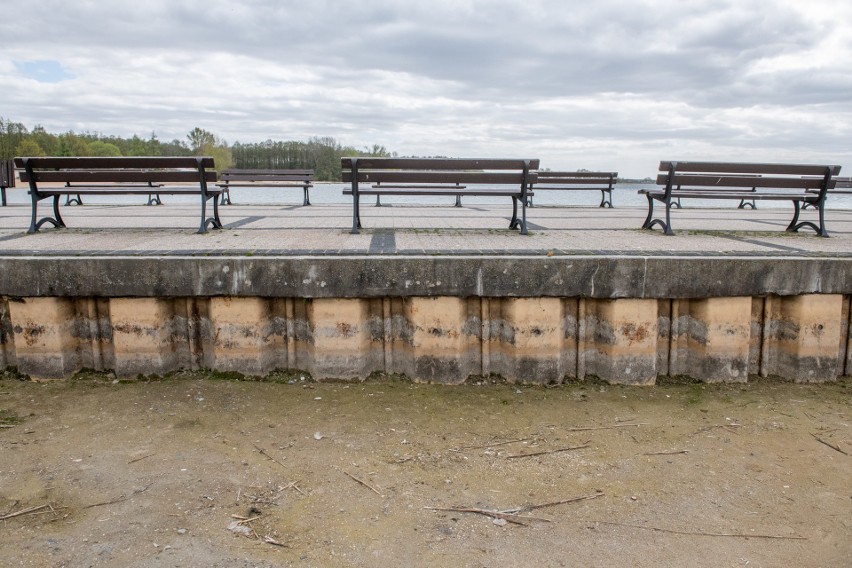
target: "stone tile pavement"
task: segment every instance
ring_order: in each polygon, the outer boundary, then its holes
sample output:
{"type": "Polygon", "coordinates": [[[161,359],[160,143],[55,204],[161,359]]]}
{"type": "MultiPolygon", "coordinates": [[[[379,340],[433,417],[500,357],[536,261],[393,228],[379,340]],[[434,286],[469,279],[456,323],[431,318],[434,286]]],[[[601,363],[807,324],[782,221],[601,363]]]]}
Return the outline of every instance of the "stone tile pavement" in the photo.
{"type": "MultiPolygon", "coordinates": [[[[734,205],[709,208],[687,207],[672,213],[675,236],[640,229],[646,213],[645,207],[627,206],[614,208],[538,206],[528,209],[529,237],[507,229],[511,211],[508,205],[480,204],[469,198],[463,208],[439,205],[399,205],[375,207],[368,201],[362,204],[362,233],[351,235],[351,204],[323,204],[306,207],[274,204],[224,206],[219,213],[226,229],[202,235],[195,234],[199,220],[198,202],[171,203],[152,207],[136,204],[61,207],[68,228],[59,230],[46,226],[38,234],[28,235],[30,205],[14,204],[0,208],[0,256],[87,256],[118,255],[143,256],[178,255],[338,256],[367,255],[559,255],[692,256],[779,256],[852,257],[852,209],[828,209],[826,217],[831,239],[819,238],[807,229],[797,234],[785,233],[793,207],[740,210],[734,205]]],[[[815,215],[813,211],[805,211],[802,219],[815,215]]]]}

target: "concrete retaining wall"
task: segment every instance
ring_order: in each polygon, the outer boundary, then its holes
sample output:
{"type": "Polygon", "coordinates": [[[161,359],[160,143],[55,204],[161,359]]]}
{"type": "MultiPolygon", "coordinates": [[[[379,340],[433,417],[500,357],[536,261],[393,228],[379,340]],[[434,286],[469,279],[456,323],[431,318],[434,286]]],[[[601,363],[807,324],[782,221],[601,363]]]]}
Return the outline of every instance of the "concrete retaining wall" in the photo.
{"type": "Polygon", "coordinates": [[[405,374],[415,380],[454,383],[476,376],[499,375],[513,382],[543,383],[594,376],[613,383],[651,384],[661,375],[687,375],[703,381],[746,381],[749,375],[776,376],[795,381],[830,381],[852,371],[849,298],[852,293],[852,259],[843,257],[677,256],[426,256],[300,257],[186,256],[40,256],[0,257],[0,368],[10,366],[35,377],[68,377],[79,369],[112,370],[120,377],[202,368],[262,376],[276,369],[308,370],[316,379],[357,379],[376,371],[405,374]]]}
{"type": "Polygon", "coordinates": [[[112,370],[120,377],[165,373],[176,370],[206,368],[262,376],[278,368],[309,371],[317,379],[361,379],[374,372],[402,373],[418,381],[457,383],[474,376],[497,374],[512,382],[547,383],[594,376],[612,383],[651,385],[660,375],[687,375],[703,381],[746,381],[749,375],[774,376],[802,382],[832,381],[852,370],[849,296],[841,294],[800,294],[792,296],[681,298],[484,297],[434,296],[349,298],[306,298],[225,296],[203,297],[126,297],[8,296],[0,298],[0,367],[13,367],[33,377],[67,378],[79,369],[112,370]]]}

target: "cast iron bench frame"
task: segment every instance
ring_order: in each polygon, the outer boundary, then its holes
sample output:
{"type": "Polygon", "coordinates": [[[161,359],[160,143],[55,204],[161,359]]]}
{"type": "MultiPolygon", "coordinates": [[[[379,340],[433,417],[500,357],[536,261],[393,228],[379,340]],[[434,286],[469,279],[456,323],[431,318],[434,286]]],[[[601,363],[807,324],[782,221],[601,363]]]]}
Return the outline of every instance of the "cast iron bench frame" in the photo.
{"type": "Polygon", "coordinates": [[[150,194],[153,186],[157,193],[190,195],[199,195],[201,200],[201,212],[199,234],[206,233],[208,225],[216,229],[223,228],[218,213],[218,200],[222,190],[207,185],[217,180],[213,157],[17,157],[14,162],[21,175],[21,181],[29,184],[32,207],[31,222],[28,233],[35,233],[47,222],[58,228],[66,227],[60,213],[59,200],[61,195],[97,195],[150,194]],[[38,218],[38,202],[51,197],[53,201],[53,217],[38,218]],[[39,183],[64,182],[66,186],[52,187],[39,187],[39,183]],[[207,202],[213,199],[213,217],[206,217],[207,202]],[[164,184],[188,184],[170,186],[164,184]]]}
{"type": "Polygon", "coordinates": [[[313,187],[314,175],[314,170],[310,169],[226,169],[219,173],[219,181],[216,185],[223,189],[222,200],[222,205],[231,205],[230,192],[230,187],[264,187],[303,188],[303,206],[311,205],[309,198],[309,189],[313,187]]]}
{"type": "Polygon", "coordinates": [[[528,197],[532,194],[529,186],[537,180],[538,159],[418,158],[393,158],[345,157],[341,160],[343,182],[350,184],[350,189],[344,189],[343,194],[353,196],[353,219],[352,234],[358,234],[361,227],[360,196],[381,194],[411,196],[489,196],[510,197],[512,201],[512,216],[508,229],[520,228],[520,234],[527,235],[526,209],[528,197]],[[518,205],[520,201],[523,215],[518,219],[518,205]],[[361,189],[361,183],[370,184],[371,188],[361,189]],[[381,184],[379,189],[372,188],[377,184],[381,184]]]}
{"type": "MultiPolygon", "coordinates": [[[[600,208],[613,207],[612,192],[617,181],[618,172],[566,171],[538,171],[538,181],[533,187],[533,191],[551,190],[578,191],[599,190],[601,194],[600,208]]],[[[532,198],[528,205],[532,206],[532,198]]]]}
{"type": "Polygon", "coordinates": [[[691,198],[706,199],[734,199],[745,200],[760,200],[791,201],[794,206],[794,215],[785,231],[796,232],[803,227],[812,228],[818,236],[828,237],[824,219],[824,207],[828,191],[834,188],[836,182],[834,178],[840,171],[839,165],[778,164],[670,161],[660,161],[656,183],[665,187],[639,190],[648,199],[648,214],[642,226],[643,229],[651,229],[658,224],[666,235],[674,235],[671,228],[670,209],[677,199],[691,198]],[[818,224],[811,221],[798,221],[802,204],[809,204],[818,208],[818,224]],[[655,200],[665,204],[665,220],[653,217],[655,200]],[[773,190],[764,194],[763,190],[773,190]]]}
{"type": "Polygon", "coordinates": [[[13,160],[0,160],[0,203],[3,207],[7,206],[6,189],[15,187],[16,185],[15,170],[13,160]]]}

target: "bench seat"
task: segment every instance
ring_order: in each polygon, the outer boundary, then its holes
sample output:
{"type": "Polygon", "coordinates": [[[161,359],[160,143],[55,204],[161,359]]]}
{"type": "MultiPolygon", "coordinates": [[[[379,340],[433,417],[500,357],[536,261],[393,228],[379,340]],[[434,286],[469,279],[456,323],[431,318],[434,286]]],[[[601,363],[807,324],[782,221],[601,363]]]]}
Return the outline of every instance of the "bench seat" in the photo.
{"type": "Polygon", "coordinates": [[[824,207],[827,195],[836,185],[835,176],[840,172],[840,166],[834,165],[696,162],[661,161],[657,180],[658,188],[638,190],[648,199],[648,214],[641,228],[651,229],[658,224],[666,235],[674,234],[671,227],[671,207],[678,206],[681,199],[739,199],[741,208],[746,200],[790,201],[794,207],[793,217],[786,230],[793,233],[804,227],[813,229],[819,236],[828,237],[824,219],[824,207]],[[818,209],[818,221],[799,221],[800,212],[806,205],[818,209]],[[654,202],[665,204],[665,219],[654,217],[654,202]]]}
{"type": "Polygon", "coordinates": [[[461,196],[484,196],[507,197],[512,200],[513,211],[509,229],[519,228],[521,234],[527,235],[526,210],[530,185],[535,181],[539,160],[507,159],[392,158],[363,158],[347,157],[341,159],[342,179],[351,186],[342,193],[353,197],[353,222],[352,233],[356,235],[361,227],[360,195],[445,196],[457,196],[457,206],[461,196]],[[518,217],[518,202],[522,206],[522,216],[518,217]]]}
{"type": "Polygon", "coordinates": [[[314,170],[310,169],[226,169],[221,172],[217,186],[223,189],[222,204],[227,205],[233,204],[230,197],[230,188],[234,187],[293,188],[301,188],[303,192],[303,206],[311,205],[309,198],[309,189],[313,187],[314,175],[314,170]]]}
{"type": "Polygon", "coordinates": [[[617,181],[618,172],[567,171],[538,171],[537,176],[538,182],[531,188],[536,191],[601,191],[601,200],[599,207],[613,207],[612,192],[617,181]]]}
{"type": "Polygon", "coordinates": [[[59,199],[62,195],[126,195],[148,194],[150,204],[150,194],[199,195],[201,204],[201,219],[198,233],[206,233],[208,225],[218,230],[222,228],[218,212],[218,202],[222,189],[209,186],[217,180],[213,158],[204,157],[15,157],[15,164],[20,172],[21,181],[29,184],[32,207],[29,233],[36,233],[46,222],[58,228],[67,227],[60,214],[59,199]],[[49,198],[53,199],[53,216],[38,218],[38,202],[49,198]],[[207,203],[212,200],[213,216],[207,217],[207,203]],[[47,186],[38,184],[62,182],[64,186],[47,186]]]}

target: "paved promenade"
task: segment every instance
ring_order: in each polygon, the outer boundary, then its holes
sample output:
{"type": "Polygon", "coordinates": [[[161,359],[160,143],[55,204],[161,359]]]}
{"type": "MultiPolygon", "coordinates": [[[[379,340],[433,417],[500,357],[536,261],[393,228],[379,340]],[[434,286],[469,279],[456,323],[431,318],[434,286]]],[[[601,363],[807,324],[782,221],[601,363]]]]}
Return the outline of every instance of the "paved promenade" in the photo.
{"type": "MultiPolygon", "coordinates": [[[[627,206],[614,208],[540,206],[528,209],[529,237],[506,229],[511,211],[508,205],[480,204],[469,198],[463,208],[437,205],[399,205],[374,207],[368,198],[362,204],[362,231],[359,235],[351,235],[351,204],[323,204],[306,207],[284,204],[235,205],[221,207],[220,216],[226,229],[198,236],[195,232],[200,221],[197,201],[150,206],[132,204],[71,206],[60,209],[69,228],[57,230],[47,225],[40,233],[28,236],[30,205],[19,203],[0,208],[0,256],[80,256],[122,255],[143,256],[205,255],[312,256],[525,255],[708,256],[785,256],[852,257],[852,209],[827,209],[826,218],[831,238],[818,238],[808,229],[796,234],[783,232],[791,217],[791,207],[737,210],[735,202],[714,208],[687,208],[672,211],[675,236],[640,229],[646,213],[645,207],[627,206]]],[[[805,211],[803,220],[816,213],[805,211]]]]}

